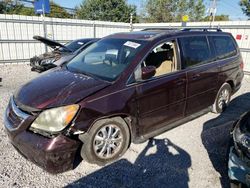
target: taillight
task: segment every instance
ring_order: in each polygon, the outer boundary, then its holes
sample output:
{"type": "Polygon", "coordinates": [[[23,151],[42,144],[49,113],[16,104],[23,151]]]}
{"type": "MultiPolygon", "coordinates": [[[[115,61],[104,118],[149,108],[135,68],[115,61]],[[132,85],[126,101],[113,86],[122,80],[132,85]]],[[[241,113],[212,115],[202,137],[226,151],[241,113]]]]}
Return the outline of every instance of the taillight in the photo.
{"type": "Polygon", "coordinates": [[[240,66],[240,67],[243,71],[244,68],[244,64],[243,61],[241,61],[240,66]]]}

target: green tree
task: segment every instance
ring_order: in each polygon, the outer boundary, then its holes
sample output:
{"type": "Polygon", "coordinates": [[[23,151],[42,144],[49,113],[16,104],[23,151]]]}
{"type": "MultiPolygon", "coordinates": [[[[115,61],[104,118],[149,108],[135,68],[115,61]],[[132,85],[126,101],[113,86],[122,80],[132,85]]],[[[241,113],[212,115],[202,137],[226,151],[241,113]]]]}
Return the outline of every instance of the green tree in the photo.
{"type": "Polygon", "coordinates": [[[190,9],[189,10],[188,15],[191,15],[191,21],[200,21],[204,18],[205,12],[205,6],[203,2],[203,0],[196,0],[198,1],[194,1],[193,5],[194,4],[193,10],[192,8],[190,9]]]}
{"type": "Polygon", "coordinates": [[[184,15],[188,15],[189,17],[189,21],[200,21],[204,18],[205,12],[205,6],[203,2],[203,0],[147,0],[146,6],[144,7],[145,11],[144,18],[149,22],[175,22],[182,21],[182,16],[184,15]]]}
{"type": "Polygon", "coordinates": [[[34,11],[32,11],[32,8],[25,7],[24,5],[19,3],[15,1],[9,0],[4,0],[0,2],[0,13],[3,14],[11,14],[28,15],[34,15],[34,11]]]}
{"type": "Polygon", "coordinates": [[[34,9],[29,7],[25,7],[23,6],[20,10],[15,12],[14,14],[24,15],[29,16],[35,16],[34,9]]]}
{"type": "Polygon", "coordinates": [[[83,1],[77,9],[77,14],[76,12],[77,17],[81,19],[94,20],[110,21],[119,22],[129,22],[130,20],[130,15],[132,12],[133,16],[133,22],[138,22],[138,18],[136,12],[136,6],[130,5],[127,4],[126,0],[83,0],[83,1]]]}
{"type": "MultiPolygon", "coordinates": [[[[222,14],[220,15],[216,15],[215,17],[215,21],[229,21],[230,19],[229,20],[229,15],[226,15],[222,14]]],[[[206,16],[208,17],[205,17],[203,21],[211,21],[212,18],[210,16],[206,16]]]]}
{"type": "Polygon", "coordinates": [[[250,1],[248,0],[242,0],[239,2],[239,6],[240,5],[242,10],[244,14],[250,18],[250,1]]]}
{"type": "Polygon", "coordinates": [[[63,8],[54,2],[52,0],[50,3],[51,10],[50,14],[46,15],[50,17],[61,18],[72,18],[72,15],[70,14],[63,8]]]}
{"type": "Polygon", "coordinates": [[[4,1],[0,1],[0,14],[4,14],[8,11],[9,7],[9,4],[10,0],[2,0],[4,1]]]}

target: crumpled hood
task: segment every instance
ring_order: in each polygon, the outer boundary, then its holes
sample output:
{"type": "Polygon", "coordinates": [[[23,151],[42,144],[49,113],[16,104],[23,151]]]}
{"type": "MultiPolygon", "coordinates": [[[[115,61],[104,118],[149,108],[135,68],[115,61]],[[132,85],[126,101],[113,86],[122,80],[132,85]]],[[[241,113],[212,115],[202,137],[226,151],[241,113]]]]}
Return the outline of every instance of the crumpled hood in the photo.
{"type": "Polygon", "coordinates": [[[44,37],[38,36],[33,36],[33,39],[37,40],[49,46],[54,49],[58,47],[60,47],[68,49],[67,47],[66,47],[62,44],[58,42],[44,37]]]}
{"type": "Polygon", "coordinates": [[[22,108],[26,107],[30,109],[43,109],[61,106],[73,104],[98,91],[110,85],[109,83],[99,80],[93,78],[85,75],[71,72],[63,68],[59,68],[45,73],[21,87],[14,95],[14,98],[18,106],[22,108]]]}

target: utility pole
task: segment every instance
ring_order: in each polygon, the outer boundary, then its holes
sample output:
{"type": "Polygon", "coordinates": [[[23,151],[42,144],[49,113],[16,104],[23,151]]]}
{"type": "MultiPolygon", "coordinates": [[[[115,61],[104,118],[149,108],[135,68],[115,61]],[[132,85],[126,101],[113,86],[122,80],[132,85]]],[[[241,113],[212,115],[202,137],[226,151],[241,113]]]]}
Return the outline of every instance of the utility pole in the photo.
{"type": "Polygon", "coordinates": [[[214,2],[211,2],[210,7],[210,11],[209,9],[210,15],[210,26],[211,28],[215,20],[215,18],[217,7],[217,1],[215,0],[212,1],[214,2]]]}
{"type": "MultiPolygon", "coordinates": [[[[42,14],[41,14],[43,26],[44,34],[45,39],[47,36],[47,30],[45,20],[45,6],[43,1],[42,8],[42,14]]],[[[48,52],[48,48],[46,44],[45,45],[45,52],[47,53],[48,52]]]]}
{"type": "Polygon", "coordinates": [[[134,31],[133,30],[133,13],[131,13],[130,16],[130,32],[134,31]]]}

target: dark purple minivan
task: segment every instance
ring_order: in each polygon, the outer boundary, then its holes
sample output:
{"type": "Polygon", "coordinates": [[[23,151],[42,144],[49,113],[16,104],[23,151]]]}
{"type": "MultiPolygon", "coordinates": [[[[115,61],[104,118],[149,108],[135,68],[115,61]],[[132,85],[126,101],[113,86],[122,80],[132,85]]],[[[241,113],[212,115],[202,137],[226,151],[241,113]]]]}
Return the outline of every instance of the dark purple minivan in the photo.
{"type": "Polygon", "coordinates": [[[82,158],[88,162],[103,165],[116,159],[125,153],[131,142],[138,143],[192,119],[211,110],[220,114],[228,104],[231,96],[240,88],[243,77],[243,65],[242,58],[237,45],[231,34],[219,30],[211,31],[207,29],[195,30],[190,29],[180,30],[158,29],[148,29],[143,31],[113,34],[102,39],[90,46],[65,65],[51,70],[21,87],[11,98],[5,114],[5,125],[6,131],[12,144],[22,155],[51,173],[59,173],[72,168],[79,150],[82,158]]]}

